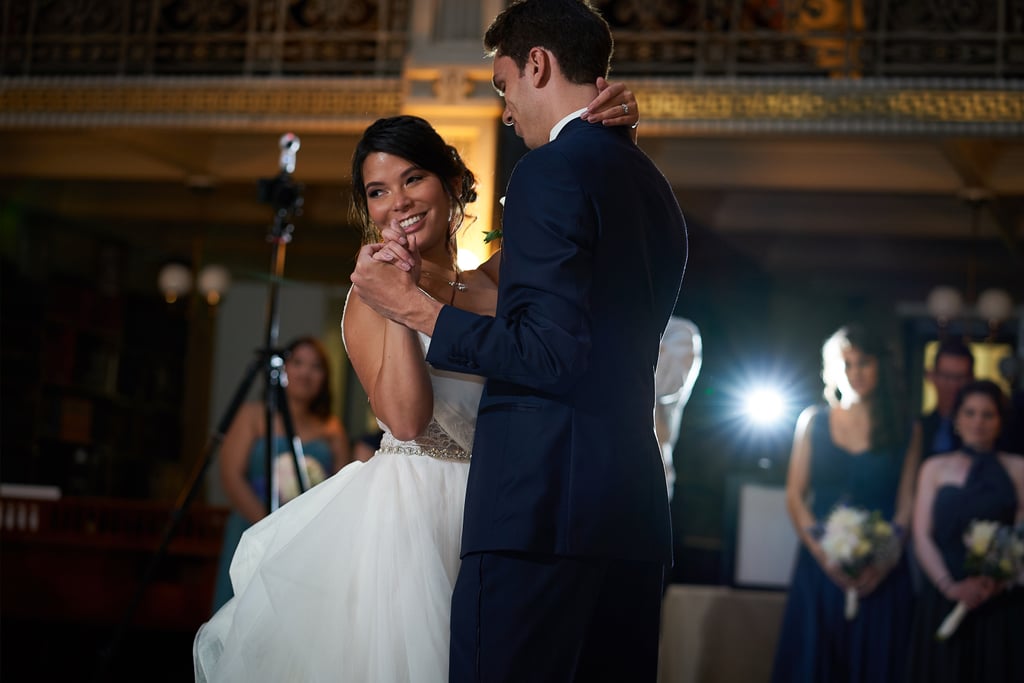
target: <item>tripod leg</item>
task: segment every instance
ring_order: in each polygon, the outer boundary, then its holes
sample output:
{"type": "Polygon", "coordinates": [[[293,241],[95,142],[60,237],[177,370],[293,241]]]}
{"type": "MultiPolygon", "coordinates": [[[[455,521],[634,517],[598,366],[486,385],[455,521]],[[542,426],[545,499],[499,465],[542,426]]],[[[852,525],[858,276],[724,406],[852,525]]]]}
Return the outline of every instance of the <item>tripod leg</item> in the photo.
{"type": "Polygon", "coordinates": [[[117,652],[121,641],[134,616],[151,581],[154,571],[165,554],[174,533],[183,518],[185,510],[194,498],[205,473],[241,405],[244,401],[257,374],[264,365],[265,359],[261,356],[251,362],[215,432],[211,437],[203,454],[194,467],[187,485],[180,495],[164,529],[160,543],[152,557],[120,622],[110,643],[100,651],[94,678],[97,682],[109,680],[108,673],[109,666],[117,652]]]}
{"type": "Polygon", "coordinates": [[[264,466],[266,474],[265,506],[268,515],[276,511],[280,500],[279,487],[280,483],[276,473],[276,461],[277,445],[275,421],[275,416],[279,410],[279,399],[283,399],[283,392],[279,392],[281,376],[284,371],[284,361],[280,354],[268,347],[268,371],[265,378],[264,424],[264,466]]]}
{"type": "Polygon", "coordinates": [[[305,461],[304,451],[301,441],[296,435],[293,422],[284,392],[285,379],[284,384],[280,384],[276,387],[279,394],[279,403],[285,435],[292,447],[293,461],[300,494],[308,490],[311,486],[305,461]]]}

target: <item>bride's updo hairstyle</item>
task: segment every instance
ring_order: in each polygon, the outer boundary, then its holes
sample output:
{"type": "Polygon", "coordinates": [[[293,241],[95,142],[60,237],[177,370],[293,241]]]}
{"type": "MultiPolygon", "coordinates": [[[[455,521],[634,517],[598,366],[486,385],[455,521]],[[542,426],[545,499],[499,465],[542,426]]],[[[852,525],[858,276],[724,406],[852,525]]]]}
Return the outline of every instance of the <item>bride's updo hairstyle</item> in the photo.
{"type": "Polygon", "coordinates": [[[369,154],[382,152],[402,158],[438,177],[451,201],[452,219],[449,242],[449,248],[454,254],[455,244],[454,236],[466,217],[465,206],[476,199],[476,182],[473,173],[468,169],[455,148],[447,144],[425,119],[413,116],[404,115],[379,119],[368,127],[356,147],[352,161],[352,203],[354,218],[362,226],[364,243],[380,242],[380,231],[370,218],[362,166],[369,154]]]}

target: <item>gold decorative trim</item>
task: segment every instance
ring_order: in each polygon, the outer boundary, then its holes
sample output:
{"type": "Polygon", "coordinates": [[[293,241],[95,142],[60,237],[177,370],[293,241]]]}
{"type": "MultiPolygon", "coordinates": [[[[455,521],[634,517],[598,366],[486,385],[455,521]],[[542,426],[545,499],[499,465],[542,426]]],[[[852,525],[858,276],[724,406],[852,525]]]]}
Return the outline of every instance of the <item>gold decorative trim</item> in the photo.
{"type": "MultiPolygon", "coordinates": [[[[639,100],[646,134],[693,134],[718,131],[739,132],[917,133],[1024,136],[1024,84],[1009,82],[930,82],[923,80],[825,80],[637,78],[627,81],[639,100]]],[[[445,99],[436,93],[426,99],[400,78],[138,78],[0,78],[0,127],[146,126],[225,128],[278,127],[284,123],[320,130],[358,130],[377,118],[402,113],[413,101],[445,99]]],[[[446,83],[459,92],[467,105],[464,79],[446,83]]]]}
{"type": "Polygon", "coordinates": [[[376,118],[401,113],[403,97],[400,78],[348,79],[266,79],[162,78],[134,79],[79,78],[61,79],[0,79],[0,127],[49,126],[88,126],[237,127],[279,126],[283,121],[315,128],[340,128],[361,127],[376,118]]]}
{"type": "Polygon", "coordinates": [[[776,130],[848,132],[942,132],[1024,135],[1024,89],[1017,85],[970,83],[949,85],[921,82],[814,81],[797,83],[750,79],[710,81],[680,80],[639,81],[630,85],[638,99],[644,121],[662,129],[776,130]]]}

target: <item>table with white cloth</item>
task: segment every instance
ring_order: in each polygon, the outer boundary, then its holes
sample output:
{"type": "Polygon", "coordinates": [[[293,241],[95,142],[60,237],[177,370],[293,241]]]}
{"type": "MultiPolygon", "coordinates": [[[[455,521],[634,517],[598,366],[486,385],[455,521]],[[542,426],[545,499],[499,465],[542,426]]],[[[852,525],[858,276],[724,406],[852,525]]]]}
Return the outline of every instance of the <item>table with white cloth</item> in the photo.
{"type": "Polygon", "coordinates": [[[786,597],[783,591],[737,589],[728,587],[672,584],[664,596],[659,661],[659,683],[761,683],[769,679],[786,597]]]}

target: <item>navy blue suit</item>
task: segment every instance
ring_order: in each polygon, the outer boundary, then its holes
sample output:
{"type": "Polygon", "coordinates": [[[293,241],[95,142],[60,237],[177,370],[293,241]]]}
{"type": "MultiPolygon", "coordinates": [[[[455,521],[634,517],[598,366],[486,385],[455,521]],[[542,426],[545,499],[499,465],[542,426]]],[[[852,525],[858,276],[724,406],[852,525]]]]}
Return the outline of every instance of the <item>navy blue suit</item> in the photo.
{"type": "MultiPolygon", "coordinates": [[[[565,559],[574,567],[592,561],[607,578],[608,561],[658,567],[669,564],[672,554],[669,509],[661,456],[653,425],[655,368],[661,335],[676,303],[686,259],[686,227],[670,185],[646,155],[630,139],[627,130],[572,120],[556,140],[527,153],[517,165],[508,184],[503,220],[503,249],[496,316],[479,316],[446,305],[438,318],[426,360],[436,368],[484,375],[487,379],[480,405],[465,507],[461,576],[484,570],[466,559],[488,554],[541,561],[565,559]]],[[[557,586],[587,583],[583,578],[526,577],[508,601],[529,601],[529,591],[544,582],[550,588],[536,596],[547,607],[565,599],[554,615],[591,610],[574,596],[562,596],[557,586]]],[[[532,653],[526,643],[512,658],[518,661],[528,652],[538,670],[522,669],[533,680],[545,680],[545,653],[532,653]]],[[[574,622],[561,625],[568,644],[583,639],[586,624],[574,622]]],[[[453,649],[460,616],[458,602],[453,605],[453,649]]],[[[533,645],[553,648],[546,638],[533,645]]],[[[512,631],[529,627],[512,623],[512,631]]],[[[552,672],[550,680],[567,680],[552,672]]]]}
{"type": "Polygon", "coordinates": [[[936,436],[941,426],[942,418],[936,410],[924,416],[921,420],[923,441],[922,442],[923,446],[922,459],[938,453],[945,453],[958,449],[961,445],[961,440],[959,436],[955,431],[951,429],[951,443],[946,448],[940,449],[935,449],[935,444],[936,436]]]}

